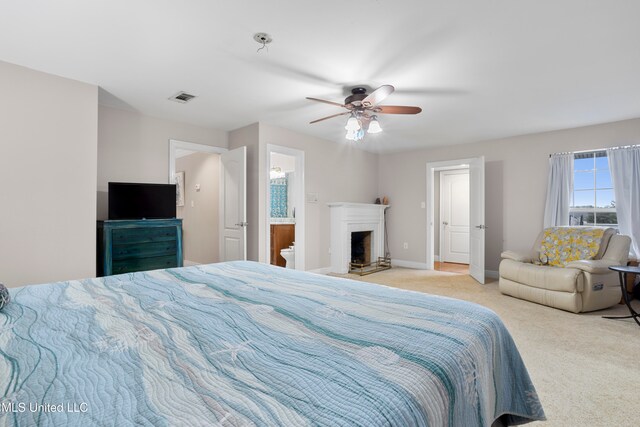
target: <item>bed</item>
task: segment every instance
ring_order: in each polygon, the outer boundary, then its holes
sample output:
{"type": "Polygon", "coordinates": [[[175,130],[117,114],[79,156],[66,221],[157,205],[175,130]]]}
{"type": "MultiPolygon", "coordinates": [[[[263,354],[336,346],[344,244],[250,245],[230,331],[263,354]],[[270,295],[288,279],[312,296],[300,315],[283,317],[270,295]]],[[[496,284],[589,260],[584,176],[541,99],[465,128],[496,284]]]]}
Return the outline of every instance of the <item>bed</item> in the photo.
{"type": "Polygon", "coordinates": [[[12,300],[0,313],[0,426],[174,425],[265,426],[489,426],[496,421],[509,425],[544,419],[542,405],[510,335],[495,312],[472,303],[366,283],[290,270],[257,263],[240,261],[24,287],[11,289],[12,300]]]}

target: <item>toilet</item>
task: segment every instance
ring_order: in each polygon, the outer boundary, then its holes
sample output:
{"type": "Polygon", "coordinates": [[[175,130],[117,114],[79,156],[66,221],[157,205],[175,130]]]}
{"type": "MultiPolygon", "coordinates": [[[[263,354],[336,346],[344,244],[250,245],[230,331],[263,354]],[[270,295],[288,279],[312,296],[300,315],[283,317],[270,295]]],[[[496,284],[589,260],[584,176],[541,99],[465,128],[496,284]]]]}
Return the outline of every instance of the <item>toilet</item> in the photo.
{"type": "Polygon", "coordinates": [[[295,249],[293,245],[288,248],[282,249],[280,252],[281,256],[285,259],[286,263],[286,268],[291,269],[295,269],[295,249]]]}

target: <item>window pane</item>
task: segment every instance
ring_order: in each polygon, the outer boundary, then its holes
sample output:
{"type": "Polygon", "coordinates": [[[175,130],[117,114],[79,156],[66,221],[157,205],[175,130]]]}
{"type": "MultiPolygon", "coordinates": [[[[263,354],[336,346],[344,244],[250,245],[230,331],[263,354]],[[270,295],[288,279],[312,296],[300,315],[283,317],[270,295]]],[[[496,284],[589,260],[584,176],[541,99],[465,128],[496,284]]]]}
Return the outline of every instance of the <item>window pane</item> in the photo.
{"type": "Polygon", "coordinates": [[[615,207],[615,198],[613,190],[596,190],[596,206],[599,207],[606,208],[611,207],[615,207]]]}
{"type": "Polygon", "coordinates": [[[614,212],[608,212],[604,213],[598,213],[596,214],[596,218],[597,224],[617,224],[617,214],[614,212]]]}
{"type": "Polygon", "coordinates": [[[594,213],[581,213],[579,214],[573,214],[577,216],[578,216],[579,220],[580,220],[578,225],[594,225],[594,213]]]}
{"type": "Polygon", "coordinates": [[[573,207],[580,208],[590,207],[593,208],[594,206],[594,190],[584,190],[582,191],[574,191],[574,202],[573,207]]]}
{"type": "Polygon", "coordinates": [[[594,171],[588,172],[575,172],[574,177],[574,190],[594,189],[594,171]]]}
{"type": "Polygon", "coordinates": [[[613,186],[611,182],[611,178],[609,170],[603,171],[598,170],[596,174],[596,188],[600,189],[607,188],[613,188],[613,186]]]}
{"type": "Polygon", "coordinates": [[[593,157],[588,157],[590,158],[579,159],[575,159],[574,162],[574,171],[583,170],[593,170],[594,168],[594,161],[593,157]]]}
{"type": "Polygon", "coordinates": [[[607,169],[608,171],[609,167],[608,163],[608,159],[605,155],[604,157],[597,157],[596,160],[596,168],[599,169],[603,169],[601,170],[607,169]]]}

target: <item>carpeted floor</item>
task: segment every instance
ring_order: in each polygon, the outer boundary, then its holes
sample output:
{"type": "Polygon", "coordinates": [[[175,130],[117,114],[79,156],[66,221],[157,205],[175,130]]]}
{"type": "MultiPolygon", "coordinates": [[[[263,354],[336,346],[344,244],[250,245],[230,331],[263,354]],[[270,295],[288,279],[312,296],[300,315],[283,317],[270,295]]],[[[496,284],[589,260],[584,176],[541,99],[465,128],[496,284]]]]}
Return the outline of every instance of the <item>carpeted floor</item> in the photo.
{"type": "MultiPolygon", "coordinates": [[[[494,310],[502,319],[513,336],[541,399],[548,421],[528,424],[533,426],[584,427],[627,427],[640,425],[640,327],[631,320],[603,320],[602,315],[627,315],[627,306],[620,305],[606,310],[578,315],[502,295],[499,291],[497,280],[481,286],[468,275],[431,271],[394,268],[389,270],[361,277],[349,274],[341,276],[405,289],[452,297],[477,303],[494,310]]],[[[640,311],[640,304],[636,301],[633,306],[640,311]]]]}

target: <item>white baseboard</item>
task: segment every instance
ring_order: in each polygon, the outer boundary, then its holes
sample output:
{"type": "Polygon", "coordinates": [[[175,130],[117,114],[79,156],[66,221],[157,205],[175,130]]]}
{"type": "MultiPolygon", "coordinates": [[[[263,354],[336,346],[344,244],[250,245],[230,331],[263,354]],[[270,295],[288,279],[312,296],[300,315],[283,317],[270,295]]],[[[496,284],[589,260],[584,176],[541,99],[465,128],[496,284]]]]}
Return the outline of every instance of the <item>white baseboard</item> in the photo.
{"type": "Polygon", "coordinates": [[[499,273],[498,271],[490,270],[485,270],[485,277],[493,279],[498,279],[499,277],[499,273]]]}
{"type": "MultiPolygon", "coordinates": [[[[418,262],[402,260],[398,259],[392,259],[391,262],[392,266],[405,268],[427,270],[427,264],[418,262]]],[[[331,267],[320,268],[307,271],[311,273],[321,274],[325,275],[331,272],[331,267]]],[[[485,270],[485,277],[492,279],[499,279],[499,272],[492,270],[485,270]]],[[[188,261],[184,260],[185,266],[192,265],[197,265],[197,263],[187,264],[188,261]]]]}
{"type": "Polygon", "coordinates": [[[308,270],[308,272],[325,275],[331,272],[331,268],[329,267],[325,267],[323,268],[316,269],[310,270],[308,270]]]}
{"type": "Polygon", "coordinates": [[[188,260],[184,260],[183,262],[183,266],[186,267],[194,266],[196,265],[200,265],[201,263],[190,261],[188,260]]]}
{"type": "Polygon", "coordinates": [[[403,260],[397,259],[392,259],[391,261],[391,265],[397,267],[409,268],[414,269],[420,269],[424,270],[428,269],[426,263],[423,263],[403,260]]]}
{"type": "Polygon", "coordinates": [[[440,260],[440,256],[438,255],[434,255],[434,262],[439,262],[440,260]]]}

